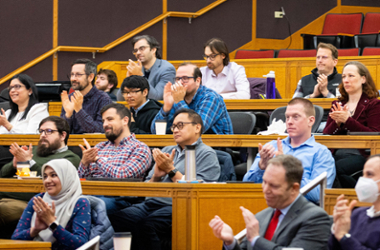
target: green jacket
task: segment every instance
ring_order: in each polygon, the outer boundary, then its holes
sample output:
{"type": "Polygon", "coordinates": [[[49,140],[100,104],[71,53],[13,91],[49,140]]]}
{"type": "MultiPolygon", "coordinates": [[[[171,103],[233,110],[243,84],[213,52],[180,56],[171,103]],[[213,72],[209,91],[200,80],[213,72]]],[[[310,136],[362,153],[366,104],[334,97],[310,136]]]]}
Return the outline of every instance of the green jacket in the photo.
{"type": "MultiPolygon", "coordinates": [[[[44,164],[51,160],[56,159],[66,159],[70,161],[77,169],[81,159],[76,154],[69,150],[63,152],[52,154],[48,156],[44,157],[39,157],[37,154],[37,147],[33,147],[33,159],[36,163],[31,167],[30,171],[37,171],[37,176],[41,175],[41,169],[44,164]]],[[[4,192],[0,192],[0,198],[9,198],[21,200],[28,201],[36,194],[34,193],[26,193],[4,192]]],[[[0,178],[12,178],[16,174],[17,170],[13,165],[13,161],[6,164],[1,168],[0,173],[0,178]]]]}

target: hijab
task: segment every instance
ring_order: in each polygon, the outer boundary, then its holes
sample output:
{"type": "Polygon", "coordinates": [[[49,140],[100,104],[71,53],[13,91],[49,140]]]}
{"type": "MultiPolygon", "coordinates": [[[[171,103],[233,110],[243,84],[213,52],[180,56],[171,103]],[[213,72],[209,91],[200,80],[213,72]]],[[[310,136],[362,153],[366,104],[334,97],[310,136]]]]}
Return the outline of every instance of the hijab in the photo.
{"type": "MultiPolygon", "coordinates": [[[[48,162],[42,166],[41,174],[44,174],[45,167],[51,167],[56,173],[61,183],[61,189],[57,196],[50,196],[46,191],[43,197],[43,201],[48,203],[51,207],[53,200],[55,204],[55,212],[56,220],[64,229],[73,214],[74,207],[82,193],[82,189],[77,170],[71,162],[66,159],[56,159],[48,162]]],[[[44,230],[42,230],[36,238],[36,240],[41,240],[46,241],[55,242],[52,231],[48,228],[44,230]]],[[[31,226],[34,226],[37,215],[35,211],[32,217],[31,226]]]]}

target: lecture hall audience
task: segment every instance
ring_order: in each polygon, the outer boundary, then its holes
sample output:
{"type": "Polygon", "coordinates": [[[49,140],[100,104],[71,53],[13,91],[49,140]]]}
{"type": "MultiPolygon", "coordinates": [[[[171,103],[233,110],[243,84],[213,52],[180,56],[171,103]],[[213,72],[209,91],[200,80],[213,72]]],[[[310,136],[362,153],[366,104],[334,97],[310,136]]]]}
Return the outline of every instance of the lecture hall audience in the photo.
{"type": "MultiPolygon", "coordinates": [[[[365,65],[356,61],[350,61],[344,66],[342,76],[342,84],[338,87],[341,94],[337,101],[333,101],[331,111],[323,134],[338,135],[346,135],[348,131],[353,132],[380,132],[380,100],[378,100],[379,94],[371,75],[365,65]]],[[[335,160],[337,177],[334,187],[354,188],[357,180],[351,175],[362,170],[366,159],[368,156],[364,150],[352,149],[339,149],[333,151],[335,160]]]]}

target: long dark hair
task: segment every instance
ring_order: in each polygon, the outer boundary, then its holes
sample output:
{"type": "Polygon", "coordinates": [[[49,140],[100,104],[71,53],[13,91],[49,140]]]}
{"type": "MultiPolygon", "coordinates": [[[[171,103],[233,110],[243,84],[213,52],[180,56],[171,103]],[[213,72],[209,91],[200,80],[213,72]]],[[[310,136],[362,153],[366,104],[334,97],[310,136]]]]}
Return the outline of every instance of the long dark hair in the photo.
{"type": "MultiPolygon", "coordinates": [[[[17,74],[11,78],[10,82],[15,79],[17,79],[25,86],[27,90],[31,89],[32,91],[31,95],[29,97],[29,102],[27,107],[25,110],[23,115],[21,119],[22,120],[26,118],[29,111],[34,104],[38,103],[38,96],[37,89],[32,78],[29,76],[25,74],[17,74]]],[[[9,123],[17,114],[19,110],[18,109],[18,105],[12,101],[11,97],[9,100],[10,104],[11,112],[9,117],[8,118],[9,123]]]]}

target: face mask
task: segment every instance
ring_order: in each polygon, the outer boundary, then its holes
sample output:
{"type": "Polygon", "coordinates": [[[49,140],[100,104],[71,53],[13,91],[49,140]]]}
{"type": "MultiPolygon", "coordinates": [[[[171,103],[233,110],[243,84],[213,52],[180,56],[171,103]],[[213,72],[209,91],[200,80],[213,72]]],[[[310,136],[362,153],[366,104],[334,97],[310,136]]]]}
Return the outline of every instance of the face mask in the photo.
{"type": "Polygon", "coordinates": [[[358,198],[360,202],[365,202],[372,203],[376,201],[379,195],[378,191],[379,193],[378,187],[376,183],[380,181],[380,180],[375,181],[369,178],[361,177],[360,177],[355,187],[355,190],[357,194],[358,198]]]}

